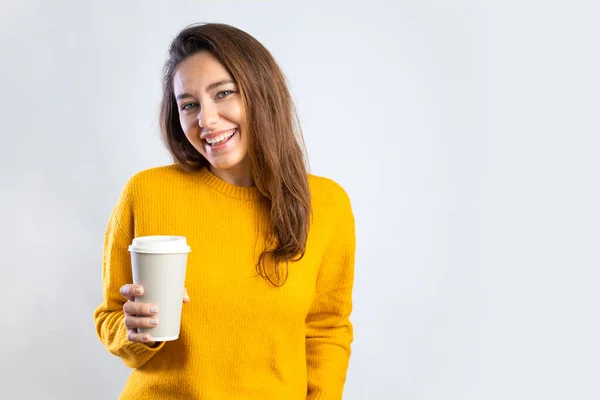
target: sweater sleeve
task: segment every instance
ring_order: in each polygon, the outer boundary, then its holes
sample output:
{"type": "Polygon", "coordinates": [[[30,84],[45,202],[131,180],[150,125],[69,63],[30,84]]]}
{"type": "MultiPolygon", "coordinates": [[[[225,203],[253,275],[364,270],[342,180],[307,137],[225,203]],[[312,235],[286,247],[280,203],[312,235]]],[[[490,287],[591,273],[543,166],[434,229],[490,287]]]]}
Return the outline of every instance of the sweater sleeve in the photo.
{"type": "Polygon", "coordinates": [[[307,391],[307,400],[341,400],[351,351],[350,345],[353,340],[353,327],[349,319],[352,308],[352,292],[354,276],[355,241],[355,224],[350,202],[345,192],[342,189],[341,201],[337,202],[337,221],[320,267],[319,275],[317,279],[316,296],[306,320],[306,346],[308,386],[307,391]]]}
{"type": "Polygon", "coordinates": [[[120,287],[127,283],[132,283],[131,263],[128,247],[134,236],[133,212],[130,182],[125,189],[110,218],[105,234],[102,270],[103,300],[94,313],[94,317],[97,335],[109,352],[121,358],[126,365],[131,368],[138,368],[143,365],[165,345],[161,342],[157,347],[151,348],[144,344],[129,341],[127,329],[124,324],[124,314],[122,308],[126,300],[120,295],[120,287]]]}

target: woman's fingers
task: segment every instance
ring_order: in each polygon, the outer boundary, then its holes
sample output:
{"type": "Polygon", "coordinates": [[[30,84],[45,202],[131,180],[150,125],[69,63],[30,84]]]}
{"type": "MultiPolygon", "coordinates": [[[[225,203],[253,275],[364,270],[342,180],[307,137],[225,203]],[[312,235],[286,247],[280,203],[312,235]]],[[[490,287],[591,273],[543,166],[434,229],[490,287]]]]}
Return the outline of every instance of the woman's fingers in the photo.
{"type": "Polygon", "coordinates": [[[128,331],[128,340],[134,342],[143,343],[152,347],[155,343],[151,338],[149,333],[138,333],[138,328],[152,328],[158,325],[158,307],[153,304],[143,303],[134,301],[136,296],[140,296],[144,294],[144,289],[141,285],[131,284],[125,284],[120,289],[121,295],[128,301],[123,305],[124,323],[128,331]]]}
{"type": "Polygon", "coordinates": [[[125,327],[129,330],[135,330],[138,328],[150,328],[154,327],[158,325],[158,318],[154,317],[138,317],[131,315],[125,315],[124,320],[125,327]]]}
{"type": "Polygon", "coordinates": [[[124,305],[123,308],[124,313],[126,314],[141,316],[153,316],[157,314],[159,310],[157,306],[152,304],[144,303],[137,302],[128,300],[124,305]]]}
{"type": "Polygon", "coordinates": [[[124,284],[120,289],[120,291],[121,295],[125,297],[126,299],[130,301],[134,301],[134,297],[142,295],[144,293],[144,289],[142,286],[134,284],[124,284]]]}
{"type": "MultiPolygon", "coordinates": [[[[125,298],[133,303],[135,296],[140,296],[144,294],[144,289],[142,286],[133,284],[126,284],[121,287],[120,290],[121,295],[125,297],[125,298]]],[[[185,303],[190,303],[190,298],[186,288],[184,286],[184,290],[183,301],[185,303]]]]}
{"type": "MultiPolygon", "coordinates": [[[[128,331],[128,340],[149,345],[156,343],[152,341],[149,333],[138,333],[137,328],[152,328],[158,326],[158,307],[153,304],[136,302],[134,297],[143,295],[144,289],[141,285],[131,284],[125,284],[120,289],[120,294],[128,300],[123,306],[124,318],[124,324],[128,331]]],[[[183,303],[190,303],[190,298],[186,288],[184,288],[183,303]]]]}
{"type": "Polygon", "coordinates": [[[132,341],[133,342],[144,343],[150,345],[154,343],[155,342],[151,341],[150,336],[148,333],[137,333],[137,331],[133,330],[129,330],[128,333],[128,340],[132,341]]]}

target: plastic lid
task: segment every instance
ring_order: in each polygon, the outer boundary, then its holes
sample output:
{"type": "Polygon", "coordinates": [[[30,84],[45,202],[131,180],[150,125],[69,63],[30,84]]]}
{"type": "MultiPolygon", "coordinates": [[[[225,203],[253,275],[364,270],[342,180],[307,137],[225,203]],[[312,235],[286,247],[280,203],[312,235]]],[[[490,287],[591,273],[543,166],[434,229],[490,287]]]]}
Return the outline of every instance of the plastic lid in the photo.
{"type": "Polygon", "coordinates": [[[186,238],[182,236],[143,236],[134,238],[131,245],[129,247],[129,252],[156,254],[178,254],[191,252],[190,248],[187,244],[186,238]]]}

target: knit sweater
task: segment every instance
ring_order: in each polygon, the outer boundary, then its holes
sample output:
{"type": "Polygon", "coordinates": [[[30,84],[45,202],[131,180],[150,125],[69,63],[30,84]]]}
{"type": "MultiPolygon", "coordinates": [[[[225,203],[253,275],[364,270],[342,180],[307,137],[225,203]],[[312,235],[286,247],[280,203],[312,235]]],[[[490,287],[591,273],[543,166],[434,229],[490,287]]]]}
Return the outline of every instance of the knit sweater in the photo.
{"type": "Polygon", "coordinates": [[[352,306],[355,244],[354,219],[349,199],[344,190],[330,179],[309,175],[312,213],[305,255],[301,260],[289,262],[288,279],[282,287],[276,287],[257,274],[256,263],[263,249],[268,215],[257,188],[236,186],[221,180],[205,168],[199,171],[186,172],[174,165],[141,171],[129,180],[110,218],[105,237],[102,274],[103,300],[94,313],[97,334],[107,349],[133,370],[123,389],[121,399],[148,400],[152,399],[259,400],[341,399],[350,353],[353,331],[349,318],[352,306]],[[128,247],[134,237],[148,235],[184,235],[193,251],[189,254],[185,284],[192,302],[183,304],[180,336],[177,340],[159,343],[157,347],[128,341],[122,308],[125,300],[118,291],[122,285],[133,282],[128,247]]]}

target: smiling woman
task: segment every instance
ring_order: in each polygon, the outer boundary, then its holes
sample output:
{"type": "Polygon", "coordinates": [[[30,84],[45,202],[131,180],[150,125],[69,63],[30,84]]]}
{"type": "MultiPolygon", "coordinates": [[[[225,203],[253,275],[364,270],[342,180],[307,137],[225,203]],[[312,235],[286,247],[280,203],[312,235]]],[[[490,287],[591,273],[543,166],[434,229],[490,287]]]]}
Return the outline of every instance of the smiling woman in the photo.
{"type": "Polygon", "coordinates": [[[239,131],[242,120],[242,103],[237,86],[224,66],[209,52],[203,51],[189,57],[181,62],[174,71],[173,81],[173,90],[176,99],[180,125],[187,139],[198,153],[212,166],[215,174],[222,179],[231,183],[244,186],[252,186],[253,182],[248,154],[248,136],[239,131]]]}
{"type": "Polygon", "coordinates": [[[223,23],[188,26],[173,40],[164,70],[161,125],[165,142],[175,161],[173,165],[142,171],[131,178],[111,216],[106,234],[103,269],[104,300],[95,311],[97,334],[108,349],[134,370],[124,389],[121,399],[341,399],[353,336],[351,321],[355,242],[354,219],[348,195],[334,181],[308,174],[300,129],[283,74],[269,52],[253,36],[223,23]],[[145,289],[133,284],[128,246],[136,236],[173,235],[185,236],[191,248],[185,280],[187,291],[178,340],[157,343],[137,328],[151,328],[160,324],[160,310],[154,305],[134,301],[145,289]]]}

